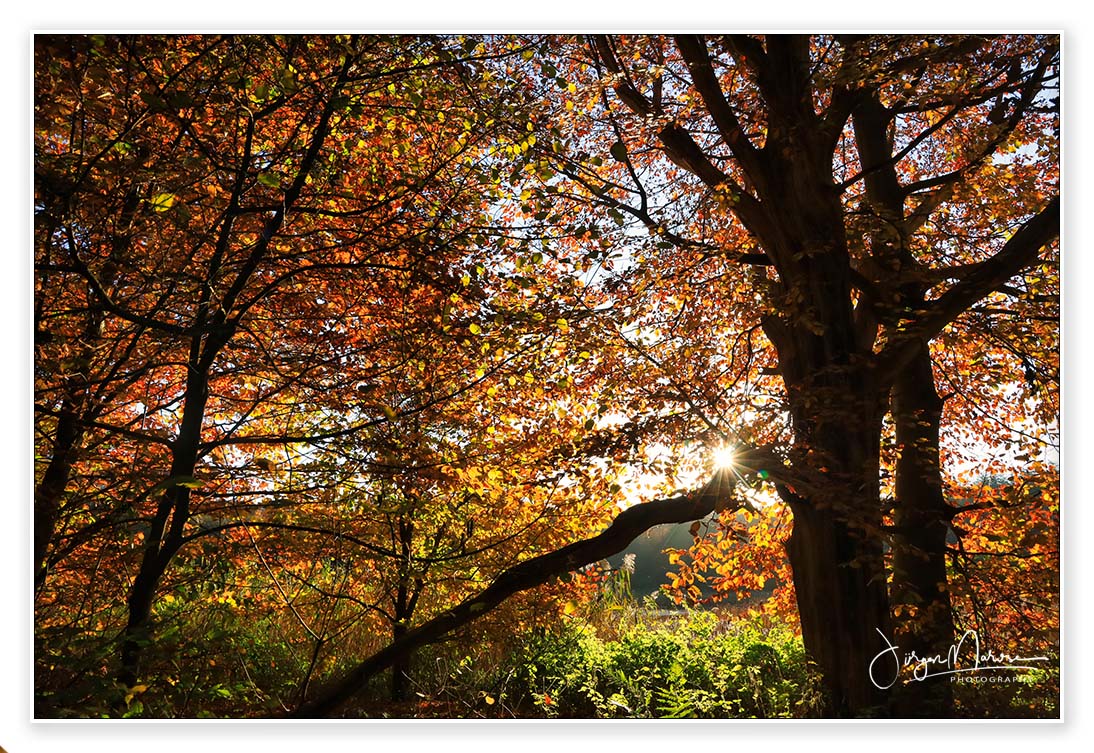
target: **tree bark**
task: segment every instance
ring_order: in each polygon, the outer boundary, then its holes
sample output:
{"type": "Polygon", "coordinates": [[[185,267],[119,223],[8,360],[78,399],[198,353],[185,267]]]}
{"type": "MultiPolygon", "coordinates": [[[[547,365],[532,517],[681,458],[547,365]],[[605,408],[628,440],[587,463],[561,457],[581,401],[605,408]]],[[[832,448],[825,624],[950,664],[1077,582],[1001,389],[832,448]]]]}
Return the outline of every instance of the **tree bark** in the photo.
{"type": "MultiPolygon", "coordinates": [[[[896,469],[891,597],[894,609],[894,626],[896,643],[902,656],[945,656],[955,638],[952,608],[947,585],[946,541],[949,528],[939,462],[939,428],[943,403],[935,388],[930,353],[925,342],[908,367],[897,376],[892,393],[892,408],[899,456],[896,469]]],[[[899,716],[937,718],[953,715],[953,694],[947,677],[930,680],[904,682],[895,696],[895,711],[899,716]]]]}
{"type": "Polygon", "coordinates": [[[794,529],[787,547],[792,567],[804,645],[808,655],[820,668],[825,683],[827,712],[836,717],[885,716],[887,700],[885,692],[871,681],[869,670],[871,661],[885,647],[877,631],[888,632],[889,617],[880,547],[859,529],[830,509],[820,509],[810,504],[792,505],[794,516],[794,529]]]}
{"type": "MultiPolygon", "coordinates": [[[[173,487],[166,491],[150,530],[141,564],[127,600],[128,619],[123,636],[118,681],[126,687],[134,687],[140,676],[142,656],[151,639],[151,620],[156,591],[163,576],[183,542],[182,530],[188,515],[189,488],[173,487]],[[170,519],[170,527],[165,526],[170,519]]],[[[176,473],[172,476],[192,475],[193,464],[188,472],[176,473]]],[[[176,464],[173,468],[181,468],[184,464],[176,464]]]]}
{"type": "MultiPolygon", "coordinates": [[[[392,665],[391,672],[390,700],[394,702],[401,702],[407,700],[410,668],[410,663],[413,653],[408,651],[404,656],[399,657],[392,665]]],[[[392,644],[398,643],[407,633],[407,625],[403,622],[396,622],[392,627],[392,644]]]]}
{"type": "Polygon", "coordinates": [[[878,485],[880,414],[876,401],[868,397],[860,401],[857,415],[844,408],[842,422],[824,424],[806,442],[811,460],[795,464],[795,473],[809,472],[815,479],[802,490],[779,489],[793,512],[793,532],[786,546],[792,570],[805,650],[822,672],[826,693],[826,714],[837,717],[872,717],[888,715],[886,691],[871,679],[870,663],[885,646],[882,634],[889,635],[890,617],[884,558],[880,537],[881,515],[878,485]]]}

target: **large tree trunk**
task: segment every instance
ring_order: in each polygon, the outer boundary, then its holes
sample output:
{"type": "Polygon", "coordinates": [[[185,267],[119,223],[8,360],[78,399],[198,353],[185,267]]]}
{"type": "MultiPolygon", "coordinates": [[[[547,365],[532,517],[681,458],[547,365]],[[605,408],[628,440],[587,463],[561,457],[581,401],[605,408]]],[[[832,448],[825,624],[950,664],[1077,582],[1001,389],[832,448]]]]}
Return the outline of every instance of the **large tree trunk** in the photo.
{"type": "Polygon", "coordinates": [[[885,692],[870,679],[870,663],[885,647],[878,630],[887,633],[888,615],[884,573],[879,547],[857,528],[829,509],[820,509],[807,503],[793,505],[794,529],[787,548],[792,566],[804,644],[808,654],[822,672],[827,693],[827,712],[838,717],[887,716],[885,692]]]}
{"type": "MultiPolygon", "coordinates": [[[[894,608],[895,639],[902,656],[945,656],[955,638],[951,603],[947,586],[946,548],[948,529],[947,505],[943,493],[939,459],[939,430],[942,402],[935,388],[929,351],[925,343],[910,365],[897,376],[892,393],[892,406],[899,456],[896,469],[891,597],[894,608]]],[[[904,682],[896,696],[896,714],[907,717],[944,717],[952,714],[953,696],[948,676],[929,680],[904,682]]]]}
{"type": "Polygon", "coordinates": [[[811,242],[806,240],[807,227],[801,228],[803,249],[822,248],[824,253],[805,256],[794,273],[798,280],[796,296],[810,302],[803,314],[766,318],[764,328],[778,351],[780,372],[786,387],[794,433],[794,449],[791,455],[793,488],[779,488],[794,514],[794,528],[787,550],[792,568],[804,645],[824,677],[828,715],[840,717],[887,716],[888,694],[871,677],[871,662],[885,648],[890,622],[886,571],[882,546],[882,508],[880,500],[880,441],[886,389],[881,388],[860,352],[849,290],[849,267],[831,218],[824,234],[824,198],[797,197],[816,220],[811,242]]]}
{"type": "MultiPolygon", "coordinates": [[[[827,714],[840,717],[886,716],[888,696],[870,677],[871,661],[884,649],[890,621],[886,571],[882,547],[882,508],[880,500],[880,442],[886,390],[877,382],[858,332],[851,296],[850,267],[838,202],[823,191],[822,171],[806,159],[787,164],[768,189],[784,198],[778,205],[786,217],[768,252],[779,261],[787,298],[779,312],[764,319],[764,329],[777,351],[793,424],[794,447],[790,457],[795,488],[780,489],[794,514],[794,528],[787,549],[792,569],[805,648],[822,672],[827,692],[827,714]]],[[[799,150],[808,155],[807,144],[799,150]]]]}
{"type": "MultiPolygon", "coordinates": [[[[939,426],[942,402],[936,391],[928,343],[923,339],[907,365],[894,374],[891,401],[898,453],[893,514],[896,531],[892,541],[891,599],[900,664],[913,652],[919,656],[945,655],[953,639],[953,622],[946,582],[946,543],[947,527],[939,461],[939,426]]],[[[889,128],[894,116],[875,94],[861,101],[854,115],[855,134],[863,163],[872,169],[865,178],[866,195],[874,211],[881,219],[870,235],[871,254],[877,262],[908,274],[918,268],[908,240],[910,222],[905,209],[905,196],[892,161],[893,145],[889,128]]],[[[895,686],[893,711],[901,717],[942,717],[952,713],[952,693],[947,678],[926,682],[909,681],[895,686]]],[[[924,309],[926,288],[914,281],[901,286],[894,306],[881,297],[875,303],[888,328],[899,330],[901,312],[924,309]]]]}
{"type": "Polygon", "coordinates": [[[815,479],[806,490],[779,489],[793,510],[793,531],[786,548],[791,563],[805,649],[822,673],[826,691],[826,713],[838,717],[868,717],[888,715],[886,691],[871,676],[871,662],[886,646],[883,636],[889,634],[889,609],[884,558],[879,535],[881,520],[877,475],[879,451],[880,414],[869,398],[861,402],[858,416],[846,415],[840,425],[831,424],[813,436],[807,461],[799,461],[797,472],[805,471],[815,479]]]}

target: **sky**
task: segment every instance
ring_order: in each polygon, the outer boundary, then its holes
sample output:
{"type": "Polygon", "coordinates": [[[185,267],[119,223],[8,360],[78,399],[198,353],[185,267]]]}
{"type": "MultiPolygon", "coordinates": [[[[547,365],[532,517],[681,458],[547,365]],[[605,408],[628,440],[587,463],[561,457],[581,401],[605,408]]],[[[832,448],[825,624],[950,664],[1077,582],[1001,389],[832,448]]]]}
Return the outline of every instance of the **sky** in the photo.
{"type": "Polygon", "coordinates": [[[1084,498],[1083,467],[1091,451],[1088,426],[1090,399],[1082,387],[1088,359],[1080,337],[1094,315],[1090,255],[1074,251],[1088,235],[1088,201],[1079,174],[1091,175],[1090,148],[1074,134],[1089,127],[1089,104],[1074,92],[1089,90],[1093,28],[1080,17],[1080,3],[1052,0],[958,4],[948,0],[917,0],[914,6],[872,2],[819,3],[800,0],[779,3],[602,1],[554,0],[549,3],[462,3],[423,0],[413,3],[251,3],[193,0],[184,3],[126,2],[98,3],[58,0],[48,3],[17,2],[6,7],[2,51],[9,104],[0,123],[0,142],[6,150],[7,269],[0,279],[7,364],[0,372],[13,426],[3,435],[6,518],[0,543],[4,577],[0,579],[0,746],[9,753],[97,752],[262,750],[267,753],[318,747],[325,751],[373,749],[416,750],[420,746],[474,745],[477,750],[554,750],[577,743],[629,751],[687,744],[729,749],[783,742],[816,751],[879,748],[889,751],[922,751],[942,745],[992,751],[1027,750],[1034,746],[1071,750],[1094,725],[1079,709],[1092,706],[1089,688],[1094,679],[1091,651],[1078,636],[1090,632],[1090,610],[1076,584],[1089,582],[1091,520],[1094,516],[1084,498]],[[694,31],[725,30],[1064,31],[1065,220],[1064,225],[1064,504],[1065,724],[882,724],[694,722],[623,723],[541,722],[348,722],[344,723],[196,722],[31,722],[30,434],[31,430],[31,129],[30,43],[33,30],[96,31],[499,31],[503,30],[694,31]]]}

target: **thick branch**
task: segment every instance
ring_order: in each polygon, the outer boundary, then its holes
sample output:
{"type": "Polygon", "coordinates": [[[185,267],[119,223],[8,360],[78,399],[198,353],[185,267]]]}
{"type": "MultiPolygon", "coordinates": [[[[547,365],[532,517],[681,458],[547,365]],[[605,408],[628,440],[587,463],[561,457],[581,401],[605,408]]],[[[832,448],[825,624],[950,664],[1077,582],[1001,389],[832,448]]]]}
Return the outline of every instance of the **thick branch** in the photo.
{"type": "MultiPolygon", "coordinates": [[[[730,176],[716,165],[688,131],[673,121],[661,128],[657,135],[671,161],[695,175],[709,188],[726,192],[733,203],[733,210],[747,229],[763,241],[772,237],[771,224],[762,205],[730,176]]],[[[637,115],[648,116],[655,114],[652,105],[625,76],[625,72],[612,49],[610,39],[604,35],[596,35],[593,39],[594,48],[603,65],[614,77],[613,89],[624,105],[637,115]]],[[[738,161],[743,159],[742,166],[746,172],[752,171],[754,179],[760,177],[759,153],[752,147],[742,132],[739,136],[730,135],[730,144],[738,161]]],[[[715,102],[715,110],[710,113],[720,122],[719,127],[731,128],[729,118],[734,118],[732,111],[722,96],[724,107],[715,102]]],[[[708,76],[703,70],[692,74],[707,87],[719,87],[711,68],[708,76]]],[[[716,94],[712,91],[707,94],[717,101],[716,94]]],[[[701,49],[695,54],[705,54],[701,49]]],[[[707,69],[711,65],[707,57],[707,69]]]]}
{"type": "Polygon", "coordinates": [[[933,338],[948,324],[981,299],[1004,284],[1008,280],[1037,261],[1040,250],[1059,236],[1060,220],[1060,201],[1057,195],[1038,213],[1025,222],[998,253],[973,267],[970,272],[937,299],[928,303],[922,315],[907,327],[905,335],[888,343],[878,355],[879,376],[883,384],[890,382],[914,355],[921,340],[933,338]]]}
{"type": "Polygon", "coordinates": [[[702,37],[693,35],[680,35],[675,37],[675,41],[691,73],[694,84],[723,139],[733,152],[745,170],[755,180],[760,172],[758,168],[759,154],[744,132],[719,83],[702,37]]]}
{"type": "Polygon", "coordinates": [[[720,472],[702,489],[687,495],[636,505],[621,512],[609,527],[599,535],[522,562],[502,572],[486,590],[410,631],[390,645],[363,661],[319,697],[301,706],[292,716],[307,718],[328,716],[360,691],[371,678],[408,656],[416,649],[435,642],[448,633],[482,616],[516,593],[542,584],[555,577],[609,557],[625,549],[635,538],[656,525],[681,523],[700,519],[720,508],[733,491],[732,475],[728,472],[720,472]]]}
{"type": "Polygon", "coordinates": [[[613,88],[626,106],[639,115],[647,116],[655,114],[654,108],[647,98],[640,93],[626,76],[612,48],[610,38],[606,35],[595,35],[592,39],[595,50],[603,64],[617,79],[613,88]]]}
{"type": "Polygon", "coordinates": [[[766,212],[761,203],[739,185],[728,175],[712,163],[708,156],[696,142],[688,131],[675,124],[669,124],[658,133],[658,137],[666,151],[666,155],[676,164],[692,173],[711,189],[727,190],[733,204],[733,210],[748,230],[757,236],[761,242],[771,238],[774,234],[766,212]]]}

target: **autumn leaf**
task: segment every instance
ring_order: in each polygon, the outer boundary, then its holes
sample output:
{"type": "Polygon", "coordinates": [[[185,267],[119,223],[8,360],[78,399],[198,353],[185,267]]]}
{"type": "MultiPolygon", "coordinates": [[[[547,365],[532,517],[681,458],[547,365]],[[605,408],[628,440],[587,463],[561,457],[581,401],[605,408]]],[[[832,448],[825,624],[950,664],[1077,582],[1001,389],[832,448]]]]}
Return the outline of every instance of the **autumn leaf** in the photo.
{"type": "Polygon", "coordinates": [[[170,193],[160,193],[153,196],[151,204],[155,212],[161,213],[170,209],[177,202],[177,195],[170,193]]]}

